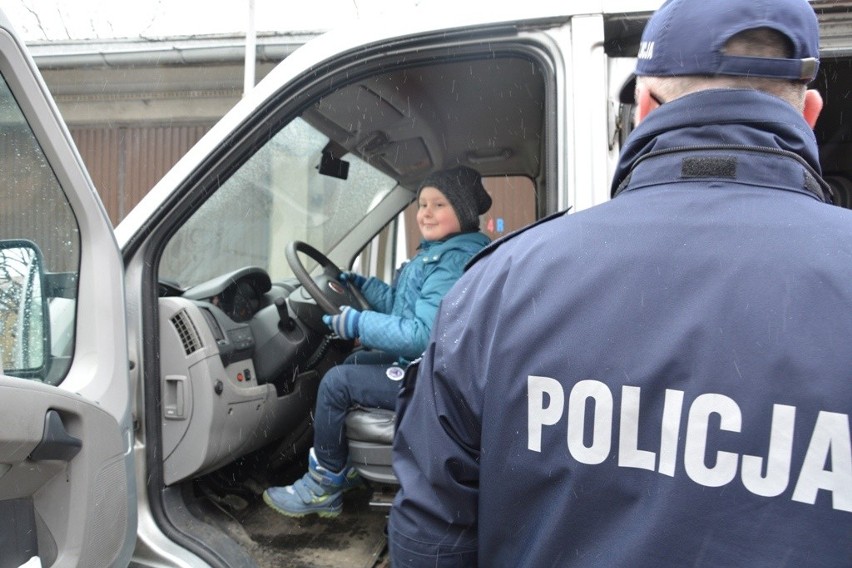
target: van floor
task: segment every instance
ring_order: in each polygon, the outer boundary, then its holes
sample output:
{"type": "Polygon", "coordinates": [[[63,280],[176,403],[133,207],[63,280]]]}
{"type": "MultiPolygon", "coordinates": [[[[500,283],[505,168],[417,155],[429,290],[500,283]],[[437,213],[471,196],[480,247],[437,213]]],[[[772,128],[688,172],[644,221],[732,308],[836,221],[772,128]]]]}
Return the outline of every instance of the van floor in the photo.
{"type": "Polygon", "coordinates": [[[388,510],[373,507],[369,505],[375,489],[367,487],[345,493],[343,511],[338,517],[331,519],[311,515],[300,518],[290,518],[275,512],[263,502],[261,496],[263,488],[259,487],[240,492],[223,492],[205,484],[195,488],[204,497],[195,502],[201,516],[205,521],[217,526],[249,552],[259,568],[277,568],[281,566],[296,568],[388,568],[386,530],[388,510]]]}

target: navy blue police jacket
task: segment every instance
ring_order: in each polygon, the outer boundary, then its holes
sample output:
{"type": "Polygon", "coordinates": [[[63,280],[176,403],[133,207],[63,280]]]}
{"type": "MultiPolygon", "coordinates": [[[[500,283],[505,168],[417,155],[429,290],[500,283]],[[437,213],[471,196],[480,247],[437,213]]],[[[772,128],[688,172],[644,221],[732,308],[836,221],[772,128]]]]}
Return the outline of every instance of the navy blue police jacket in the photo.
{"type": "Polygon", "coordinates": [[[814,135],[800,114],[782,100],[755,91],[729,90],[691,94],[653,111],[628,138],[614,182],[615,199],[584,211],[552,218],[486,249],[443,301],[414,384],[402,389],[393,465],[401,485],[390,516],[389,535],[393,566],[484,566],[489,567],[852,566],[852,456],[849,419],[852,400],[852,211],[826,203],[814,135]]]}

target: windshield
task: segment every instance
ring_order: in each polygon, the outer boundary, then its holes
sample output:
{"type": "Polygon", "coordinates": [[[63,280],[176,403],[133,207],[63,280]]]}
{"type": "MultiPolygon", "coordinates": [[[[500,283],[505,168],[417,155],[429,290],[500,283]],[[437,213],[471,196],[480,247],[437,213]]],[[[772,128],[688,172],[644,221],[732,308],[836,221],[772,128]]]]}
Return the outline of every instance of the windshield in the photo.
{"type": "MultiPolygon", "coordinates": [[[[292,273],[284,257],[285,245],[294,240],[304,241],[325,253],[343,239],[396,185],[396,181],[351,155],[344,156],[349,168],[346,179],[321,174],[318,167],[329,139],[299,117],[288,124],[264,145],[228,179],[221,183],[219,188],[193,215],[168,243],[160,267],[160,278],[185,289],[221,274],[247,266],[258,266],[267,270],[274,282],[291,277],[292,273]]],[[[340,173],[345,165],[334,170],[340,173]]]]}

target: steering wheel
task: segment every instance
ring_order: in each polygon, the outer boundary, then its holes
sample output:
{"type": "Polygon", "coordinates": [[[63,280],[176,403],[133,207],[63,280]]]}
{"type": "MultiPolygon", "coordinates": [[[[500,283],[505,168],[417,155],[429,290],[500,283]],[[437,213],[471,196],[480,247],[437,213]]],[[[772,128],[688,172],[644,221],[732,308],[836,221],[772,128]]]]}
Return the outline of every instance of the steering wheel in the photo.
{"type": "Polygon", "coordinates": [[[340,313],[340,306],[349,305],[361,310],[371,309],[369,303],[357,287],[348,282],[344,283],[340,281],[339,277],[342,272],[332,261],[319,251],[307,243],[300,241],[292,241],[286,246],[285,257],[299,282],[320,307],[327,313],[332,315],[340,313]],[[317,262],[324,271],[315,278],[311,277],[298,256],[299,251],[317,262]]]}

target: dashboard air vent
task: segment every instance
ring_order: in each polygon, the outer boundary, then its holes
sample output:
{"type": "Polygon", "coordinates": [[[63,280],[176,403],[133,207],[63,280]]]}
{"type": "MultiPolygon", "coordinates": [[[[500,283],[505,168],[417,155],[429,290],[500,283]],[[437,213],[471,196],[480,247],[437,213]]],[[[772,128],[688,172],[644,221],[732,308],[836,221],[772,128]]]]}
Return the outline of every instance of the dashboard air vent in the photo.
{"type": "Polygon", "coordinates": [[[175,328],[183,344],[186,355],[189,355],[199,349],[203,346],[197,330],[190,316],[184,309],[172,316],[171,321],[175,328]]]}

